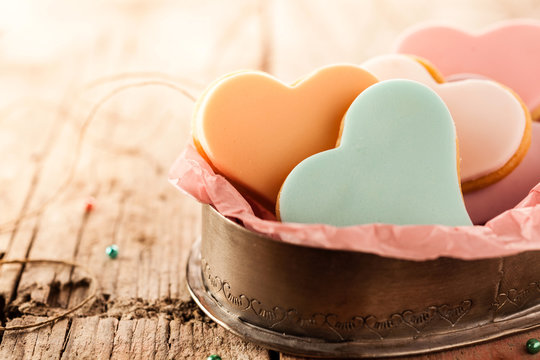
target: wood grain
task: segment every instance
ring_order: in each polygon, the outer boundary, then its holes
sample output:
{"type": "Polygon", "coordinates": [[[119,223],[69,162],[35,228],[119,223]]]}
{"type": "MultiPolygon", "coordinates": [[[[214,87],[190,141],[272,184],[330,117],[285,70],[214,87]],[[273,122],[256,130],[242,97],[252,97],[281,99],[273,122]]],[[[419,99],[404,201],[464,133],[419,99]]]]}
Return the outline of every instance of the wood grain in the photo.
{"type": "MultiPolygon", "coordinates": [[[[198,235],[200,223],[199,206],[167,183],[167,170],[189,139],[193,102],[166,84],[178,86],[197,96],[210,81],[226,72],[244,68],[267,70],[286,81],[293,81],[320,66],[333,62],[362,62],[366,57],[391,50],[394,37],[406,27],[423,20],[447,20],[474,30],[506,17],[526,16],[540,18],[540,9],[534,1],[438,2],[437,6],[425,6],[421,0],[408,1],[409,11],[402,11],[403,1],[342,1],[336,2],[295,0],[218,2],[214,1],[112,1],[108,2],[56,0],[51,2],[15,1],[0,12],[0,246],[0,256],[5,259],[24,258],[60,259],[79,262],[95,272],[100,286],[98,298],[71,317],[32,331],[5,332],[0,339],[0,359],[204,359],[213,352],[225,359],[298,359],[259,348],[230,334],[206,318],[189,298],[184,272],[190,245],[198,235]],[[104,256],[105,246],[116,243],[121,253],[115,261],[104,256]],[[85,213],[85,200],[92,195],[95,199],[95,211],[85,213]]],[[[68,266],[28,265],[7,265],[0,267],[0,321],[5,325],[33,323],[79,303],[88,293],[89,278],[68,266]]],[[[527,338],[540,335],[537,330],[490,343],[416,358],[421,359],[515,359],[526,357],[522,347],[527,338]]]]}

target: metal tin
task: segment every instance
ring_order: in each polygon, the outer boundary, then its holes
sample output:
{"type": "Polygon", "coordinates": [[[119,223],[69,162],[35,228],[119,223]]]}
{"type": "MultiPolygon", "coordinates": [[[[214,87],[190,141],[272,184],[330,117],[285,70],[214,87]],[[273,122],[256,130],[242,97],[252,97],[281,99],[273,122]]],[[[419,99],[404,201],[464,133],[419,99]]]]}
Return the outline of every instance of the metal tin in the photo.
{"type": "Polygon", "coordinates": [[[509,257],[470,261],[447,258],[419,262],[386,258],[366,253],[313,248],[281,242],[248,230],[223,216],[210,206],[203,205],[201,238],[193,246],[188,263],[187,276],[189,289],[193,298],[211,318],[237,335],[266,347],[293,354],[320,357],[379,357],[423,353],[475,343],[540,326],[540,252],[528,252],[509,257]]]}

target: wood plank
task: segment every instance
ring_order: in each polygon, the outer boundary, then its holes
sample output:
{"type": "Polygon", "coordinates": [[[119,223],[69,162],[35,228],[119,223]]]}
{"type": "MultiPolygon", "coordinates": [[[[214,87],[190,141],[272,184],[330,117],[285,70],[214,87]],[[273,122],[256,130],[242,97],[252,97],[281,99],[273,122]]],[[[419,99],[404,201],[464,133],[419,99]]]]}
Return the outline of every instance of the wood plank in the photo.
{"type": "Polygon", "coordinates": [[[101,351],[93,347],[93,341],[98,327],[99,319],[96,315],[92,317],[84,318],[76,318],[72,319],[71,328],[70,328],[66,338],[66,346],[61,358],[62,360],[75,359],[94,359],[96,356],[96,349],[98,355],[101,351]]]}
{"type": "Polygon", "coordinates": [[[225,359],[269,359],[267,351],[251,344],[240,341],[237,338],[212,324],[195,322],[183,323],[177,320],[168,321],[165,317],[147,319],[120,320],[114,340],[114,344],[111,359],[205,359],[209,354],[218,353],[225,359]]]}
{"type": "MultiPolygon", "coordinates": [[[[106,247],[115,242],[115,226],[121,211],[120,206],[122,195],[100,187],[100,192],[95,194],[95,208],[87,217],[83,232],[80,234],[78,252],[73,255],[74,259],[88,267],[96,277],[100,287],[101,298],[109,299],[114,292],[114,277],[110,274],[114,274],[122,263],[121,261],[112,261],[106,256],[105,251],[106,247]]],[[[73,286],[82,280],[85,275],[75,271],[70,274],[71,288],[63,293],[65,298],[67,295],[70,307],[74,306],[82,300],[87,294],[86,287],[82,286],[73,286]]],[[[101,311],[104,309],[95,309],[101,311]]]]}
{"type": "Polygon", "coordinates": [[[113,344],[113,348],[111,356],[111,360],[125,360],[130,359],[130,352],[133,335],[133,327],[137,320],[125,320],[123,319],[119,321],[115,335],[113,344]]]}
{"type": "MultiPolygon", "coordinates": [[[[35,217],[24,221],[18,224],[16,234],[14,234],[11,246],[4,256],[5,259],[22,259],[27,257],[27,253],[39,225],[39,218],[35,217]]],[[[9,303],[14,296],[14,292],[20,277],[23,266],[16,264],[7,264],[0,267],[0,295],[5,303],[9,303]]]]}
{"type": "Polygon", "coordinates": [[[145,318],[141,318],[136,320],[133,333],[133,340],[131,344],[130,352],[134,358],[138,360],[145,359],[153,359],[154,355],[155,337],[157,322],[155,318],[149,319],[145,318]]]}
{"type": "MultiPolygon", "coordinates": [[[[32,185],[29,189],[21,215],[29,214],[41,209],[42,205],[49,201],[59,188],[59,180],[56,174],[62,174],[66,164],[70,164],[69,149],[73,148],[74,144],[71,134],[71,130],[67,128],[65,120],[58,115],[47,128],[42,129],[34,125],[33,131],[45,139],[43,147],[39,152],[39,160],[32,181],[32,185]],[[51,156],[54,160],[50,161],[51,156]]],[[[41,215],[38,224],[33,217],[25,219],[18,226],[26,230],[20,234],[16,230],[11,237],[12,241],[7,251],[6,258],[25,257],[30,253],[30,249],[41,235],[62,239],[65,234],[53,232],[59,229],[69,232],[71,228],[62,222],[67,220],[67,225],[74,225],[73,212],[69,211],[70,218],[66,215],[67,219],[64,218],[64,208],[58,206],[58,202],[51,202],[46,215],[45,224],[41,224],[41,215]],[[40,231],[40,225],[44,225],[44,231],[40,231]]],[[[51,267],[39,270],[33,265],[23,267],[36,274],[36,278],[29,282],[23,276],[21,280],[22,288],[30,292],[34,292],[34,300],[39,303],[47,303],[48,293],[47,286],[35,286],[35,280],[41,281],[47,285],[53,282],[54,276],[51,267]]],[[[19,277],[14,270],[3,279],[2,292],[6,294],[14,289],[18,284],[19,277]]],[[[61,246],[54,248],[49,248],[49,254],[41,251],[43,247],[37,249],[39,256],[57,259],[62,252],[57,250],[70,246],[69,242],[61,241],[61,246]]],[[[11,269],[21,269],[21,266],[12,266],[11,269]]]]}
{"type": "Polygon", "coordinates": [[[115,332],[117,328],[118,324],[118,319],[114,318],[100,318],[94,340],[93,341],[94,355],[94,359],[99,360],[109,360],[111,356],[114,343],[115,332]]]}
{"type": "Polygon", "coordinates": [[[45,360],[54,359],[59,359],[64,349],[66,335],[71,324],[71,320],[66,319],[62,319],[53,324],[51,329],[49,326],[33,330],[38,332],[38,338],[34,350],[33,359],[41,359],[45,360]]]}
{"type": "Polygon", "coordinates": [[[243,341],[227,332],[222,328],[210,323],[202,322],[191,322],[184,324],[174,319],[170,324],[170,343],[169,358],[174,359],[204,359],[212,354],[218,354],[224,359],[250,360],[252,359],[271,360],[268,351],[248,342],[243,341]]]}
{"type": "Polygon", "coordinates": [[[154,348],[155,354],[155,359],[168,359],[169,342],[170,332],[169,322],[165,316],[159,316],[156,329],[155,338],[156,339],[154,348]]]}
{"type": "MultiPolygon", "coordinates": [[[[36,181],[40,175],[43,160],[49,152],[60,123],[58,117],[59,111],[49,104],[44,104],[36,100],[28,99],[24,101],[14,101],[0,109],[0,151],[3,155],[3,161],[0,173],[0,187],[11,191],[3,191],[0,195],[0,253],[7,252],[12,243],[14,232],[23,215],[33,209],[29,209],[36,181]],[[25,119],[36,119],[36,121],[29,121],[25,119]]],[[[0,84],[0,93],[3,88],[0,84]]]]}
{"type": "MultiPolygon", "coordinates": [[[[49,157],[59,133],[66,126],[62,118],[63,112],[57,109],[53,112],[50,108],[45,112],[43,106],[34,108],[34,103],[30,102],[29,107],[19,116],[34,117],[40,120],[37,124],[19,117],[15,118],[19,138],[23,138],[27,141],[19,141],[15,137],[13,146],[6,148],[0,148],[0,152],[6,152],[14,154],[8,158],[14,158],[18,160],[12,164],[8,161],[3,168],[7,173],[11,182],[4,182],[0,178],[0,184],[11,190],[4,193],[8,198],[3,198],[2,205],[6,205],[6,209],[2,208],[0,212],[0,255],[7,259],[22,258],[26,257],[39,225],[38,217],[36,213],[40,207],[50,196],[40,203],[35,204],[36,193],[38,184],[43,177],[45,160],[49,157]]],[[[7,265],[0,268],[0,294],[8,303],[13,296],[13,292],[20,276],[22,265],[7,265]]],[[[4,119],[0,119],[4,129],[10,126],[4,119]]],[[[24,101],[20,105],[24,105],[24,101]]]]}
{"type": "MultiPolygon", "coordinates": [[[[30,359],[32,355],[37,336],[37,332],[29,332],[20,332],[22,333],[14,332],[5,334],[0,345],[0,357],[8,359],[30,359]]],[[[18,325],[22,325],[26,323],[23,319],[15,319],[11,324],[18,325]]],[[[29,319],[30,322],[33,319],[29,319]]]]}
{"type": "MultiPolygon", "coordinates": [[[[72,201],[67,204],[53,204],[45,210],[41,218],[40,226],[30,249],[29,258],[39,258],[63,260],[72,260],[72,254],[76,245],[77,234],[83,222],[83,212],[78,201],[72,201]]],[[[67,283],[66,276],[61,274],[69,273],[70,267],[58,265],[27,264],[19,285],[17,301],[28,293],[32,301],[36,303],[47,304],[54,306],[63,306],[62,299],[59,295],[63,286],[67,283]]]]}
{"type": "MultiPolygon", "coordinates": [[[[31,331],[16,331],[6,332],[3,337],[0,347],[0,358],[5,359],[59,359],[63,349],[63,341],[70,322],[65,319],[59,321],[52,325],[45,326],[31,331]]],[[[17,318],[7,324],[9,325],[21,325],[28,324],[43,320],[43,317],[26,316],[23,318],[17,318]]]]}

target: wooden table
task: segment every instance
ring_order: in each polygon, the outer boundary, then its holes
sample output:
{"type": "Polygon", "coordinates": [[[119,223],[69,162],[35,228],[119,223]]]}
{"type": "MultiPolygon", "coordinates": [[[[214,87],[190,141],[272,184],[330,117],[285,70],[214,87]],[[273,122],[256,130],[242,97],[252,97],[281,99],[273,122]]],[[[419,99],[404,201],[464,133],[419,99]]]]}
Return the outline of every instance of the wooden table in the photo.
{"type": "MultiPolygon", "coordinates": [[[[34,330],[5,332],[0,335],[0,359],[204,359],[215,352],[225,359],[296,359],[240,340],[212,323],[190,299],[186,288],[185,268],[189,247],[200,231],[199,205],[173,188],[167,181],[167,170],[188,140],[193,102],[182,90],[197,97],[207,83],[221,74],[240,68],[261,68],[289,81],[330,62],[359,62],[369,56],[389,51],[395,36],[407,26],[426,19],[444,19],[474,30],[510,16],[540,17],[540,11],[535,2],[487,1],[480,3],[442,1],[430,6],[419,0],[409,1],[410,11],[402,11],[403,1],[332,2],[318,1],[229,2],[205,1],[111,1],[107,2],[58,0],[53,2],[25,1],[11,2],[0,14],[0,255],[4,259],[52,259],[70,261],[86,266],[95,274],[99,287],[96,299],[73,315],[34,330]],[[118,259],[109,259],[104,252],[111,243],[120,246],[118,259]],[[94,197],[94,209],[86,211],[88,198],[94,197]]],[[[30,324],[78,304],[89,293],[92,277],[71,266],[48,264],[11,264],[0,268],[0,319],[3,325],[30,324]]],[[[530,358],[523,350],[527,338],[540,335],[538,330],[483,345],[420,357],[424,359],[507,359],[530,358]]]]}

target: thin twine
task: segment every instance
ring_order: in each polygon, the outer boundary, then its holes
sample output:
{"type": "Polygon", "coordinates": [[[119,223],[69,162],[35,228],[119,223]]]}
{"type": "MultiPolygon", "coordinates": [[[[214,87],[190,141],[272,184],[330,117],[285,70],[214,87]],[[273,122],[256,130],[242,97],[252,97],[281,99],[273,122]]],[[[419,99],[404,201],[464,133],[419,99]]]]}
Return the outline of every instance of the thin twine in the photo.
{"type": "Polygon", "coordinates": [[[90,294],[77,305],[61,313],[60,314],[32,324],[9,326],[0,326],[0,331],[8,331],[21,330],[40,327],[57,321],[78,310],[97,296],[98,281],[95,275],[86,267],[78,263],[60,260],[36,259],[13,259],[11,260],[0,260],[0,266],[6,264],[53,264],[71,266],[83,270],[90,278],[90,287],[89,285],[90,294]]]}
{"type": "Polygon", "coordinates": [[[196,99],[188,90],[184,88],[166,81],[154,80],[149,80],[120,86],[112,90],[93,106],[81,126],[75,150],[75,155],[69,170],[68,175],[64,181],[53,193],[53,194],[40,205],[23,215],[0,224],[0,234],[11,232],[15,230],[15,225],[22,220],[38,215],[51,203],[66,190],[69,184],[73,181],[80,158],[80,152],[89,127],[95,116],[99,110],[105,103],[118,94],[125,91],[133,88],[137,88],[149,86],[163,86],[175,90],[195,103],[196,99]],[[9,227],[6,229],[1,229],[4,227],[9,227]]]}
{"type": "Polygon", "coordinates": [[[151,71],[140,71],[138,72],[130,72],[118,73],[102,77],[92,81],[86,84],[86,85],[82,90],[83,92],[94,88],[99,86],[106,85],[112,82],[124,80],[132,80],[138,78],[156,78],[168,81],[174,83],[180,83],[184,85],[191,83],[195,87],[200,88],[204,87],[204,85],[192,79],[188,78],[172,76],[166,73],[151,71]]]}

